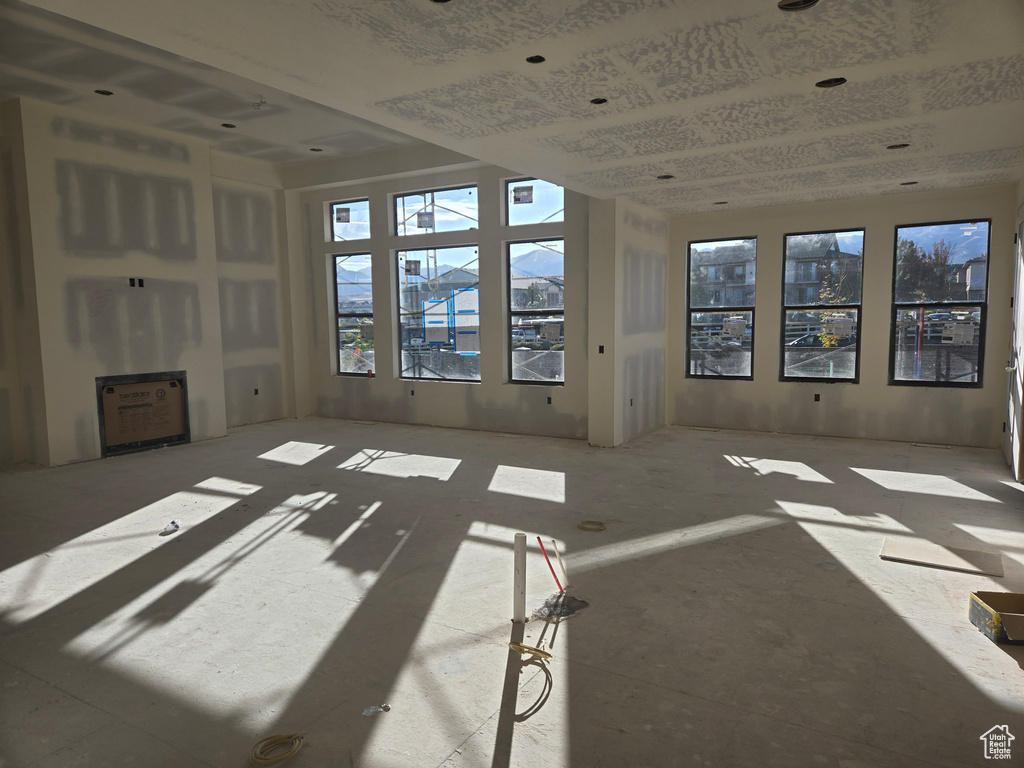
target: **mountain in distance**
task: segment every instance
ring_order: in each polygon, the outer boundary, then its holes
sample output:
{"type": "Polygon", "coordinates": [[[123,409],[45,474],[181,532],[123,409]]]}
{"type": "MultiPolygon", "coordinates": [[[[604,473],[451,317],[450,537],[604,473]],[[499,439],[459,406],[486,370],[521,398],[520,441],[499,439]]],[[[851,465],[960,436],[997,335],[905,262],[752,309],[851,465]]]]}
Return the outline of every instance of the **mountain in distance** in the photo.
{"type": "Polygon", "coordinates": [[[337,279],[337,292],[340,296],[370,298],[372,294],[372,288],[370,281],[369,269],[361,270],[349,270],[338,265],[336,269],[337,279]]]}
{"type": "MultiPolygon", "coordinates": [[[[430,277],[441,277],[454,270],[465,269],[472,272],[476,272],[476,266],[457,267],[445,264],[439,264],[437,268],[437,274],[430,277]]],[[[422,260],[420,265],[421,275],[410,275],[406,276],[400,269],[399,274],[400,279],[403,280],[407,277],[409,282],[421,282],[426,280],[427,264],[422,260]]]]}
{"type": "Polygon", "coordinates": [[[564,271],[564,255],[545,248],[539,248],[510,259],[511,271],[516,275],[525,277],[548,276],[561,276],[564,271]]]}
{"type": "Polygon", "coordinates": [[[339,283],[364,283],[370,280],[369,268],[362,270],[351,270],[338,266],[336,272],[339,283]]]}
{"type": "Polygon", "coordinates": [[[980,226],[975,229],[961,229],[970,225],[965,224],[940,224],[915,229],[912,239],[920,247],[930,254],[934,243],[943,240],[953,248],[948,264],[961,264],[973,258],[986,255],[988,251],[988,239],[984,230],[980,226]]]}

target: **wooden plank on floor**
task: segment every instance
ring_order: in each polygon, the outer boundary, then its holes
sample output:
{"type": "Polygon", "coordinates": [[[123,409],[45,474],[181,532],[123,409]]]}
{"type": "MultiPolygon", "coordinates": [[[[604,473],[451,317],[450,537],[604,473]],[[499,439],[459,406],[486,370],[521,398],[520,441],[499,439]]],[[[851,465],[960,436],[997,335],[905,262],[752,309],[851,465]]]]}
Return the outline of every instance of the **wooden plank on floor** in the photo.
{"type": "Polygon", "coordinates": [[[926,540],[903,538],[885,538],[880,555],[881,559],[946,569],[1002,577],[1004,573],[1000,555],[996,553],[942,546],[926,540]]]}

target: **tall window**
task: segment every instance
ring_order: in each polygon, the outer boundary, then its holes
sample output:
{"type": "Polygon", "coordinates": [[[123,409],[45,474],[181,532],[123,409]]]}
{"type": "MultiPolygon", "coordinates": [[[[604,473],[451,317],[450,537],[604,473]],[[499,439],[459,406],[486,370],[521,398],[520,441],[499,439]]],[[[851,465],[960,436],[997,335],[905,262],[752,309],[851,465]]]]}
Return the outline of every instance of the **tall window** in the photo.
{"type": "Polygon", "coordinates": [[[394,196],[395,233],[400,236],[430,233],[461,231],[479,228],[478,198],[476,186],[410,193],[394,196]]]}
{"type": "Polygon", "coordinates": [[[367,198],[330,204],[330,223],[333,241],[346,241],[370,238],[369,202],[367,198]]]}
{"type": "Polygon", "coordinates": [[[564,220],[564,193],[562,187],[539,179],[517,179],[506,181],[506,222],[509,226],[553,222],[560,222],[564,220]]]}
{"type": "Polygon", "coordinates": [[[984,220],[897,227],[890,351],[890,384],[980,387],[986,312],[990,221],[984,220]]]}
{"type": "Polygon", "coordinates": [[[863,264],[864,230],[842,231],[786,235],[784,248],[784,298],[781,379],[786,380],[824,380],[857,382],[859,375],[859,335],[863,264]]]}
{"type": "Polygon", "coordinates": [[[550,240],[508,243],[508,270],[510,351],[509,364],[511,382],[522,382],[558,384],[564,381],[564,240],[550,240]]]}
{"type": "Polygon", "coordinates": [[[688,377],[706,377],[752,378],[752,360],[755,287],[756,238],[692,242],[689,246],[688,268],[689,280],[689,304],[687,342],[688,377]]]}
{"type": "Polygon", "coordinates": [[[480,381],[480,320],[478,247],[474,245],[397,251],[397,264],[401,374],[402,378],[480,381]]]}
{"type": "Polygon", "coordinates": [[[333,255],[334,262],[338,350],[338,373],[349,375],[372,375],[374,368],[374,333],[371,260],[370,254],[333,255]]]}

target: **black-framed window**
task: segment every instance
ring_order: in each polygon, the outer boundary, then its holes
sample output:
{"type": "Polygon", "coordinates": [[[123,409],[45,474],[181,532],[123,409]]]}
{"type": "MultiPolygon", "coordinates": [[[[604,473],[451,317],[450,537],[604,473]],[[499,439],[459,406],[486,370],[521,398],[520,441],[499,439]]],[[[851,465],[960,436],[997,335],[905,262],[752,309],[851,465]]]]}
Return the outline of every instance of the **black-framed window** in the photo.
{"type": "Polygon", "coordinates": [[[470,230],[479,228],[479,217],[477,188],[474,184],[461,187],[430,190],[394,195],[394,212],[395,234],[400,236],[470,230]]]}
{"type": "Polygon", "coordinates": [[[338,356],[338,374],[372,376],[374,369],[374,334],[371,257],[369,253],[333,255],[335,284],[338,356]]]}
{"type": "Polygon", "coordinates": [[[505,181],[506,215],[505,225],[511,226],[555,222],[562,222],[564,218],[564,191],[561,186],[535,178],[524,178],[505,181]]]}
{"type": "Polygon", "coordinates": [[[370,237],[370,215],[368,198],[330,203],[330,222],[332,234],[332,241],[345,241],[366,239],[370,237]]]}
{"type": "Polygon", "coordinates": [[[543,384],[564,384],[564,239],[551,239],[508,243],[508,278],[509,376],[511,382],[543,384]]]}
{"type": "Polygon", "coordinates": [[[988,261],[990,242],[990,220],[977,220],[896,226],[890,353],[889,384],[954,387],[981,387],[987,305],[988,261]]]}
{"type": "Polygon", "coordinates": [[[784,237],[783,301],[780,380],[800,380],[857,382],[859,378],[859,347],[863,275],[864,229],[789,234],[784,237]]]}
{"type": "Polygon", "coordinates": [[[689,242],[688,267],[689,283],[687,325],[687,377],[696,377],[752,379],[752,372],[756,263],[756,237],[724,240],[689,242]]]}
{"type": "Polygon", "coordinates": [[[479,258],[476,244],[401,251],[396,252],[399,316],[398,328],[402,378],[465,381],[480,381],[481,367],[479,277],[479,258]]]}

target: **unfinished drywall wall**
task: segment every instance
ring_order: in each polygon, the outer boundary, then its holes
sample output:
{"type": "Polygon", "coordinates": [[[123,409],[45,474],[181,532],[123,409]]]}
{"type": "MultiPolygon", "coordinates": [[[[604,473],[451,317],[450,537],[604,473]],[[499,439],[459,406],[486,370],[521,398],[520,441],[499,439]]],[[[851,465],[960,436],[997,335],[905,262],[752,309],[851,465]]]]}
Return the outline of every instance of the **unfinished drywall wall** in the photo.
{"type": "Polygon", "coordinates": [[[617,281],[622,283],[621,310],[618,314],[616,374],[622,383],[622,397],[616,401],[622,414],[621,442],[626,442],[666,424],[665,407],[666,282],[669,245],[669,219],[667,215],[627,201],[620,201],[617,207],[616,236],[618,256],[621,266],[617,271],[617,281]]]}
{"type": "Polygon", "coordinates": [[[43,375],[36,294],[36,275],[32,257],[31,222],[29,213],[27,175],[21,120],[21,106],[16,100],[0,105],[0,468],[22,463],[45,464],[48,456],[46,418],[42,395],[43,375]]]}
{"type": "Polygon", "coordinates": [[[225,434],[225,422],[219,300],[209,151],[203,143],[24,99],[20,106],[27,179],[36,299],[40,308],[38,323],[44,385],[35,395],[46,410],[48,453],[45,463],[56,465],[100,456],[95,377],[184,369],[188,377],[192,440],[225,434]]]}
{"type": "Polygon", "coordinates": [[[594,446],[611,447],[621,441],[621,410],[615,397],[621,398],[621,385],[617,383],[617,316],[621,309],[621,283],[616,278],[617,252],[616,241],[617,203],[614,199],[604,200],[588,199],[589,227],[588,279],[589,299],[588,326],[589,335],[588,360],[589,397],[588,406],[588,441],[594,446]]]}
{"type": "Polygon", "coordinates": [[[66,255],[97,258],[122,257],[140,250],[155,258],[192,261],[197,258],[196,242],[195,207],[191,181],[184,178],[117,169],[89,162],[79,162],[60,159],[56,161],[57,186],[60,196],[62,246],[66,255]]]}
{"type": "Polygon", "coordinates": [[[624,200],[592,200],[590,204],[590,225],[591,353],[590,443],[606,447],[616,446],[666,424],[665,405],[666,285],[669,242],[669,220],[666,215],[624,200]]]}
{"type": "Polygon", "coordinates": [[[1016,232],[1014,252],[1012,299],[1013,303],[1010,314],[1010,338],[1007,353],[1008,383],[1006,425],[1002,444],[1003,452],[1018,481],[1024,479],[1024,180],[1017,188],[1015,224],[1016,232]]]}
{"type": "Polygon", "coordinates": [[[305,258],[302,274],[292,273],[293,291],[305,285],[302,301],[309,309],[295,312],[295,323],[308,322],[304,335],[309,352],[309,393],[316,413],[328,416],[583,438],[587,437],[587,329],[588,291],[587,198],[566,191],[565,222],[507,227],[501,224],[503,180],[522,175],[476,163],[461,170],[407,175],[307,192],[289,209],[291,219],[306,226],[305,258]],[[395,307],[397,286],[393,252],[398,249],[428,247],[439,240],[435,235],[395,236],[389,230],[389,194],[461,185],[478,184],[480,212],[478,228],[458,234],[458,241],[479,247],[481,326],[481,381],[476,383],[403,379],[399,378],[395,307]],[[565,232],[565,384],[560,386],[509,383],[508,358],[510,343],[506,310],[505,243],[510,240],[529,240],[556,237],[565,232]],[[336,375],[337,357],[331,255],[346,252],[371,252],[374,280],[375,377],[371,378],[336,375]],[[371,237],[366,240],[334,243],[325,240],[325,207],[331,200],[370,199],[371,237]]]}
{"type": "MultiPolygon", "coordinates": [[[[288,291],[287,268],[281,234],[284,198],[281,190],[269,185],[218,177],[213,188],[213,208],[216,233],[221,336],[224,358],[225,411],[228,426],[271,420],[295,414],[292,390],[291,360],[288,353],[288,291]]],[[[245,168],[228,168],[222,160],[217,173],[250,177],[261,170],[248,161],[245,168]]]]}
{"type": "Polygon", "coordinates": [[[669,351],[669,402],[671,423],[687,425],[993,447],[999,447],[1006,410],[1006,358],[1013,263],[1014,187],[985,187],[945,192],[911,193],[866,199],[675,218],[672,223],[671,297],[669,351]],[[992,220],[987,324],[982,389],[894,386],[888,385],[891,306],[895,227],[901,225],[987,218],[992,220]],[[783,237],[788,233],[865,228],[860,383],[779,382],[783,237]],[[687,254],[688,241],[744,237],[757,235],[757,283],[752,381],[687,379],[685,353],[687,254]]]}
{"type": "Polygon", "coordinates": [[[139,278],[77,276],[66,280],[62,303],[65,309],[66,342],[78,352],[88,352],[95,356],[104,369],[128,372],[148,372],[164,370],[180,370],[186,351],[203,343],[199,287],[195,281],[139,278]]]}

